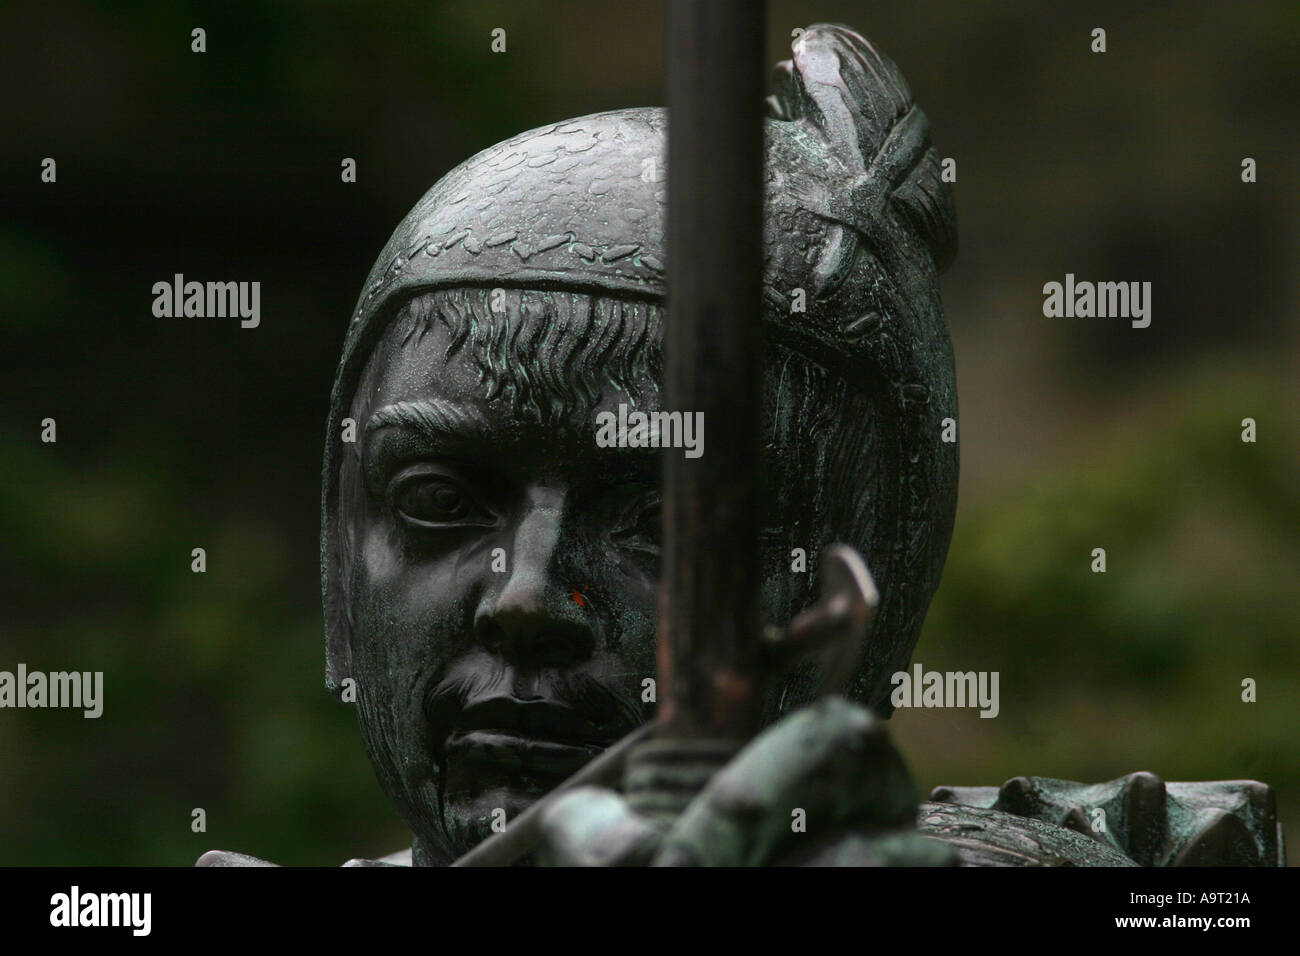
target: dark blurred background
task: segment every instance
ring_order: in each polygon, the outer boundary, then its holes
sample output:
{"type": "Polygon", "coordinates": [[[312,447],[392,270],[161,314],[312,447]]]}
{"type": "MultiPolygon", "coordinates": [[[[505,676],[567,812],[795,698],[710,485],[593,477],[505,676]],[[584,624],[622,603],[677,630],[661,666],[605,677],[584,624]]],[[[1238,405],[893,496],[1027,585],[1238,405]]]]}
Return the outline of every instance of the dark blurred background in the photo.
{"type": "MultiPolygon", "coordinates": [[[[104,670],[105,716],[95,721],[65,710],[0,710],[0,864],[188,864],[209,847],[245,850],[286,864],[333,864],[402,847],[404,831],[373,779],[350,711],[324,694],[317,554],[320,458],[328,394],[346,321],[369,266],[396,223],[428,186],[468,155],[523,130],[586,112],[663,103],[661,4],[581,2],[47,2],[4,5],[0,18],[0,669],[104,670]],[[180,272],[193,279],[261,281],[262,326],[244,331],[236,319],[154,319],[151,286],[180,272]],[[191,548],[207,548],[208,573],[190,573],[191,548]],[[358,183],[340,183],[341,158],[357,159],[358,183]],[[41,419],[57,419],[58,444],[40,443],[41,419]],[[42,158],[57,159],[57,185],[40,183],[42,158]],[[492,28],[507,29],[507,53],[489,51],[492,28]],[[190,52],[192,28],[207,30],[207,53],[190,52]],[[194,807],[207,810],[207,833],[190,831],[194,807]]],[[[772,3],[770,59],[786,58],[791,28],[829,19],[858,28],[898,62],[931,121],[940,154],[957,158],[961,254],[943,284],[959,369],[962,495],[948,568],[915,658],[927,668],[1000,671],[1001,716],[981,721],[974,711],[902,711],[891,721],[921,784],[996,784],[1019,773],[1099,781],[1142,768],[1175,780],[1258,778],[1275,786],[1292,840],[1300,840],[1300,481],[1296,91],[1300,88],[1300,5],[1293,3],[859,2],[772,3]],[[1145,331],[1114,319],[1044,319],[1041,286],[1070,272],[1082,279],[1152,281],[1154,319],[1145,331]],[[1089,573],[1092,547],[1107,548],[1108,573],[1089,573]],[[1108,53],[1089,52],[1091,28],[1107,29],[1108,53]],[[1258,703],[1240,702],[1242,678],[1258,681],[1258,703]],[[1258,443],[1241,443],[1242,418],[1257,419],[1258,443]],[[1258,161],[1258,183],[1241,183],[1241,160],[1258,161]]]]}

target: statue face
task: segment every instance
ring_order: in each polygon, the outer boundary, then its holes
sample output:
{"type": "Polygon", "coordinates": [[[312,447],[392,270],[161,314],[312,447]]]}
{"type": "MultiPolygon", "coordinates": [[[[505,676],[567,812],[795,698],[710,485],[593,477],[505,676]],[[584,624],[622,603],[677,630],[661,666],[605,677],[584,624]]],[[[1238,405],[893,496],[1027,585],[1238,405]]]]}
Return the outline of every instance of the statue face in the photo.
{"type": "Polygon", "coordinates": [[[415,835],[416,863],[458,855],[489,834],[498,809],[509,820],[651,714],[654,705],[642,702],[643,679],[654,676],[655,585],[659,570],[659,450],[597,447],[595,415],[624,403],[646,410],[658,409],[659,391],[647,370],[621,388],[608,385],[595,403],[578,401],[562,414],[529,414],[505,391],[490,398],[471,348],[449,349],[454,335],[438,321],[416,336],[387,335],[376,348],[353,406],[358,432],[354,485],[344,508],[352,661],[363,735],[381,781],[415,835]]]}
{"type": "MultiPolygon", "coordinates": [[[[646,158],[665,155],[666,114],[645,108],[595,114],[529,131],[475,155],[436,183],[399,225],[374,265],[350,322],[331,404],[324,473],[321,555],[328,685],[355,678],[362,733],[382,783],[415,833],[415,862],[440,863],[475,844],[502,810],[508,819],[650,713],[640,683],[653,675],[659,450],[598,447],[595,416],[625,403],[645,412],[660,408],[665,192],[662,175],[646,175],[646,158]],[[417,306],[435,310],[440,320],[406,328],[394,318],[373,350],[369,344],[394,312],[417,306]],[[487,293],[506,292],[503,325],[487,293]],[[347,417],[361,432],[348,440],[347,417]]],[[[765,216],[766,348],[762,405],[761,613],[767,621],[785,622],[812,597],[818,549],[834,540],[851,544],[867,559],[882,595],[871,642],[848,693],[888,715],[892,672],[906,666],[945,555],[956,501],[957,445],[940,440],[942,422],[956,417],[955,381],[936,277],[955,252],[955,218],[926,121],[893,64],[844,27],[819,25],[804,32],[778,81],[764,142],[771,179],[765,216]],[[784,303],[789,290],[809,290],[806,301],[784,303]]],[[[817,675],[802,667],[767,695],[767,720],[812,698],[817,675]]]]}

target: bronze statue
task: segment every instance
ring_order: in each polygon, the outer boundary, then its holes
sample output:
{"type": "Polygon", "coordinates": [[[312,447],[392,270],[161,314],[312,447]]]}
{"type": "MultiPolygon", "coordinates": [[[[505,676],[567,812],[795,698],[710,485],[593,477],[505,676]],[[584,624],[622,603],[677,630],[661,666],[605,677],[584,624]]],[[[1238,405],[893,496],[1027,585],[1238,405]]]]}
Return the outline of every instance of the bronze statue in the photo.
{"type": "MultiPolygon", "coordinates": [[[[596,114],[529,131],[479,153],[446,175],[415,206],[380,253],[350,321],[332,396],[323,476],[322,561],[328,688],[355,706],[379,780],[412,832],[415,865],[449,865],[653,715],[660,514],[660,431],[607,447],[595,440],[599,415],[681,411],[663,408],[665,112],[646,107],[596,114]]],[[[723,769],[671,840],[612,790],[580,790],[561,798],[547,815],[543,859],[554,862],[1128,864],[1219,862],[1277,864],[1282,856],[1270,791],[1258,783],[1164,785],[1149,773],[1095,786],[1019,777],[1000,788],[942,788],[919,806],[907,769],[885,734],[892,675],[907,667],[947,552],[956,504],[958,445],[941,440],[944,420],[957,418],[955,372],[937,281],[956,253],[955,207],[925,120],[896,65],[847,27],[816,25],[801,33],[768,101],[764,227],[761,520],[762,619],[785,622],[814,602],[819,558],[837,541],[861,553],[880,592],[870,641],[842,699],[817,702],[818,667],[799,666],[770,691],[763,712],[771,727],[723,769]],[[801,841],[791,812],[816,810],[820,833],[801,841]],[[1108,829],[1090,826],[1094,807],[1106,809],[1108,829]],[[807,557],[807,573],[790,569],[796,549],[807,557]]],[[[249,862],[215,852],[205,864],[249,862]]]]}

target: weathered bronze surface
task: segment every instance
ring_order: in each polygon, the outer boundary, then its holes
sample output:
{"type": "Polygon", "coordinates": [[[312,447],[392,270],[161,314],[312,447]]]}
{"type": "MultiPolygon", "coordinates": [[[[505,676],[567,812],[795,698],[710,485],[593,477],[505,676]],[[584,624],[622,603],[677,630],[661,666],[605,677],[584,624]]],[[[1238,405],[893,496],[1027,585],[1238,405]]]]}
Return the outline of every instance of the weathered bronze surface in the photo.
{"type": "MultiPolygon", "coordinates": [[[[581,118],[523,134],[469,160],[434,187],[397,229],[366,284],[348,333],[332,403],[325,473],[323,563],[330,687],[356,680],[359,716],[376,772],[415,834],[416,862],[445,862],[487,835],[495,808],[510,818],[650,713],[641,682],[654,676],[659,486],[658,449],[594,447],[594,415],[619,407],[660,410],[664,294],[665,118],[661,109],[635,109],[581,118]],[[521,743],[501,730],[568,740],[567,746],[521,743]],[[362,439],[352,446],[339,439],[350,416],[362,439]],[[505,571],[493,571],[494,548],[503,548],[505,571]]],[[[820,547],[840,539],[863,553],[881,588],[881,605],[873,641],[852,683],[853,696],[887,712],[889,674],[906,664],[942,563],[955,504],[956,451],[939,440],[940,420],[956,413],[952,361],[939,303],[936,273],[953,256],[953,209],[925,124],[895,68],[847,30],[827,26],[803,34],[793,66],[783,71],[766,126],[766,200],[764,216],[761,532],[758,554],[765,620],[783,622],[809,603],[820,547]],[[793,548],[807,551],[810,574],[790,572],[793,548]]],[[[763,704],[769,721],[812,698],[818,676],[810,667],[792,676],[763,704]]]]}
{"type": "MultiPolygon", "coordinates": [[[[587,116],[529,131],[477,154],[439,181],[400,224],[371,271],[348,327],[326,431],[321,547],[328,686],[339,697],[355,688],[358,719],[379,780],[412,831],[415,865],[444,865],[466,852],[654,714],[645,681],[655,676],[661,487],[659,448],[597,446],[597,414],[694,410],[664,407],[666,117],[661,109],[629,109],[587,116]]],[[[765,122],[758,403],[758,545],[752,555],[713,554],[720,567],[752,557],[761,587],[761,620],[782,624],[813,603],[819,554],[841,541],[863,555],[880,592],[876,622],[846,696],[817,701],[819,668],[797,667],[760,700],[766,730],[708,780],[705,791],[668,827],[636,812],[612,789],[574,789],[538,819],[545,861],[575,863],[1089,864],[1276,861],[1268,797],[1225,811],[1247,834],[1220,820],[1212,794],[1199,803],[1173,783],[1169,795],[1197,813],[1130,813],[1108,839],[1077,831],[1074,804],[1100,798],[1080,784],[1037,781],[1043,801],[1012,804],[981,789],[946,791],[920,805],[905,765],[885,734],[891,674],[906,668],[946,555],[956,502],[957,445],[940,441],[942,419],[957,417],[955,374],[937,278],[956,254],[955,210],[925,119],[896,66],[850,29],[817,24],[796,39],[793,60],[779,67],[765,122]],[[820,814],[818,835],[802,841],[790,824],[793,809],[820,814]],[[807,573],[791,571],[794,548],[807,553],[807,573]],[[1231,838],[1185,839],[1217,826],[1231,838]]],[[[727,446],[728,421],[705,420],[704,458],[727,446]]],[[[671,775],[677,768],[649,760],[638,772],[671,775]]]]}
{"type": "MultiPolygon", "coordinates": [[[[967,808],[984,808],[1066,828],[1080,833],[1144,866],[1199,866],[1208,865],[1285,866],[1285,849],[1272,789],[1262,783],[1246,780],[1166,783],[1153,773],[1137,772],[1104,783],[1088,784],[1037,777],[1015,777],[998,787],[937,787],[930,799],[967,808]]],[[[936,812],[937,803],[922,810],[921,830],[931,832],[925,812],[936,812]]],[[[942,812],[950,815],[955,808],[947,807],[942,812]]]]}

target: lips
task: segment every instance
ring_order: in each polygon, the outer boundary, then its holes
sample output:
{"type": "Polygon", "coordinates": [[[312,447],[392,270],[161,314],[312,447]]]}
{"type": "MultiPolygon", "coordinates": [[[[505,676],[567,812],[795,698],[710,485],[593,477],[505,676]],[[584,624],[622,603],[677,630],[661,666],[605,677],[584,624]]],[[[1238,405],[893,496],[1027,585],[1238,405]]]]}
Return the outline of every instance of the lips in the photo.
{"type": "Polygon", "coordinates": [[[501,770],[514,770],[568,776],[575,772],[612,742],[610,737],[570,707],[545,700],[523,701],[509,697],[496,697],[466,706],[445,742],[446,756],[471,765],[481,765],[501,770]]]}
{"type": "Polygon", "coordinates": [[[601,748],[571,745],[495,731],[455,732],[446,742],[447,755],[468,765],[478,765],[495,770],[515,770],[549,775],[568,776],[573,774],[599,753],[601,748]]]}

